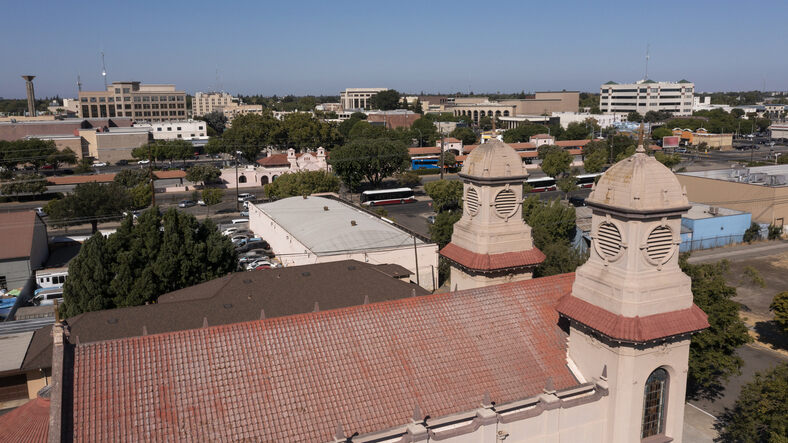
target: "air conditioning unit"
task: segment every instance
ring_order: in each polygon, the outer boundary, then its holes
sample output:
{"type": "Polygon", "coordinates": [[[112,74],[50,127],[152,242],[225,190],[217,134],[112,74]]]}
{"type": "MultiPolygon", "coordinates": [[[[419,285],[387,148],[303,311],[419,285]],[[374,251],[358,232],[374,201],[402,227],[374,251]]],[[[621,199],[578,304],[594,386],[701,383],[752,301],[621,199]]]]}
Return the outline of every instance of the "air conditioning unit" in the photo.
{"type": "Polygon", "coordinates": [[[712,206],[708,208],[708,213],[715,216],[719,214],[719,208],[717,207],[712,206]]]}

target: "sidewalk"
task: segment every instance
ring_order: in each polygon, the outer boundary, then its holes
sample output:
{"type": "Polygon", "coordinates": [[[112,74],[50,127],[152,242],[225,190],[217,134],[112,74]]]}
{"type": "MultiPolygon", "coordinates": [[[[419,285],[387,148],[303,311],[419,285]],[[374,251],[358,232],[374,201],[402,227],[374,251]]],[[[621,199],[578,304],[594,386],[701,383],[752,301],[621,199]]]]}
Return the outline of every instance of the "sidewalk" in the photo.
{"type": "Polygon", "coordinates": [[[706,250],[694,251],[688,261],[690,263],[700,263],[716,261],[726,259],[733,261],[742,260],[754,257],[759,257],[779,254],[784,252],[788,252],[788,241],[780,240],[765,241],[748,244],[743,244],[706,250]]]}

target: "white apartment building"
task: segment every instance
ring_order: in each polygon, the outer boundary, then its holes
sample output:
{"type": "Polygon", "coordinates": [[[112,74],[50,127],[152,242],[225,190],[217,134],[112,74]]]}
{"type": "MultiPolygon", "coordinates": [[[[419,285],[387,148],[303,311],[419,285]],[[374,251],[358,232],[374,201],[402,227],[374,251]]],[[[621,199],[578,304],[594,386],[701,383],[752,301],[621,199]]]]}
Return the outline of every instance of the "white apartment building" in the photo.
{"type": "Polygon", "coordinates": [[[207,124],[203,121],[187,120],[189,121],[178,121],[150,123],[134,124],[134,128],[145,128],[151,133],[154,140],[174,140],[178,139],[187,140],[206,140],[209,138],[207,134],[207,124]]]}
{"type": "Polygon", "coordinates": [[[196,92],[192,101],[192,115],[196,117],[202,116],[214,111],[222,111],[222,109],[231,105],[238,100],[230,94],[225,92],[196,92]]]}
{"type": "Polygon", "coordinates": [[[692,114],[694,95],[694,83],[684,80],[676,82],[656,82],[652,80],[642,80],[635,83],[621,84],[611,81],[600,86],[600,108],[603,113],[626,113],[635,111],[643,115],[650,111],[666,111],[679,116],[692,114]]]}
{"type": "Polygon", "coordinates": [[[388,90],[388,88],[347,88],[346,90],[340,92],[340,102],[343,109],[370,109],[369,99],[377,93],[388,90]]]}

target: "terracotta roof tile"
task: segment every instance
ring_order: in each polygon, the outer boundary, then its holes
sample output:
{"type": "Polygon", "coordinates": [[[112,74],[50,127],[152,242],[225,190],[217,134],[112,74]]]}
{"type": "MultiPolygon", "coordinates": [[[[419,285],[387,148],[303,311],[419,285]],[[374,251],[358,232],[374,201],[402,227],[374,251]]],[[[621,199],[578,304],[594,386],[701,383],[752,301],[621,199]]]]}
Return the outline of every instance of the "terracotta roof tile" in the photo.
{"type": "Polygon", "coordinates": [[[20,258],[25,258],[30,256],[32,249],[35,224],[37,216],[34,211],[21,211],[19,212],[0,213],[0,226],[3,228],[0,231],[0,260],[20,258]]]}
{"type": "Polygon", "coordinates": [[[274,154],[267,157],[262,158],[257,160],[257,163],[263,166],[273,167],[274,166],[290,166],[290,162],[288,161],[287,154],[274,154]]]}
{"type": "Polygon", "coordinates": [[[155,175],[157,179],[166,179],[181,178],[185,178],[187,172],[180,170],[170,170],[166,171],[154,171],[154,175],[155,175]]]}
{"type": "Polygon", "coordinates": [[[642,317],[626,317],[615,314],[571,295],[567,295],[560,300],[557,309],[560,313],[613,339],[631,342],[644,342],[666,337],[699,331],[709,327],[706,314],[698,307],[693,304],[691,308],[682,310],[642,317]]]}
{"type": "Polygon", "coordinates": [[[483,288],[398,300],[327,311],[156,335],[77,345],[74,357],[73,419],[74,441],[226,441],[239,439],[262,441],[333,441],[338,424],[349,434],[364,434],[410,423],[416,404],[424,415],[439,417],[476,408],[486,394],[498,404],[539,395],[550,377],[556,390],[579,385],[566,365],[566,335],[558,325],[556,302],[571,291],[573,273],[483,288]]]}
{"type": "Polygon", "coordinates": [[[103,174],[82,175],[60,176],[47,177],[47,183],[55,185],[64,185],[88,183],[94,182],[103,183],[112,182],[115,176],[115,173],[105,173],[103,174]]]}
{"type": "Polygon", "coordinates": [[[21,406],[1,416],[0,417],[0,441],[8,443],[19,443],[48,442],[50,406],[50,400],[41,397],[37,397],[21,406]]]}
{"type": "Polygon", "coordinates": [[[588,144],[591,140],[586,139],[582,140],[569,140],[555,141],[555,145],[562,147],[581,148],[588,144]]]}
{"type": "Polygon", "coordinates": [[[531,250],[520,252],[514,252],[495,254],[482,254],[473,252],[449,242],[440,252],[441,255],[462,266],[470,269],[488,271],[531,266],[537,265],[545,260],[545,256],[540,250],[535,247],[531,250]]]}
{"type": "Polygon", "coordinates": [[[420,155],[431,155],[440,154],[441,150],[439,147],[415,147],[413,148],[409,148],[409,153],[411,156],[420,155]]]}

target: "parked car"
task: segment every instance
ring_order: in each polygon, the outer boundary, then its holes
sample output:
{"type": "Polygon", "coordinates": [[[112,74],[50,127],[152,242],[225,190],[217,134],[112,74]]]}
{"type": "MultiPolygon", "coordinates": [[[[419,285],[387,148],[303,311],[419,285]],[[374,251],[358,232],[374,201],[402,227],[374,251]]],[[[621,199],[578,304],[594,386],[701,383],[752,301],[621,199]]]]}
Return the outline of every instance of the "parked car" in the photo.
{"type": "Polygon", "coordinates": [[[118,166],[123,166],[128,165],[128,160],[120,160],[116,162],[117,167],[118,166]]]}
{"type": "Polygon", "coordinates": [[[206,206],[206,202],[205,204],[204,200],[199,200],[198,199],[197,204],[201,206],[206,206]]]}
{"type": "Polygon", "coordinates": [[[99,161],[94,161],[92,164],[93,167],[103,167],[107,166],[107,163],[99,161]]]}
{"type": "Polygon", "coordinates": [[[427,222],[430,224],[434,224],[436,219],[436,215],[431,215],[427,217],[427,222]]]}
{"type": "Polygon", "coordinates": [[[35,210],[38,216],[42,217],[46,217],[47,215],[43,209],[43,207],[37,207],[33,210],[35,210]]]}
{"type": "Polygon", "coordinates": [[[178,203],[178,207],[181,208],[186,208],[191,207],[197,205],[195,204],[197,203],[192,200],[182,200],[178,203]]]}
{"type": "Polygon", "coordinates": [[[248,201],[255,200],[255,195],[250,193],[242,193],[238,195],[238,201],[240,202],[244,202],[248,201]]]}
{"type": "Polygon", "coordinates": [[[247,218],[243,218],[239,219],[233,219],[231,222],[231,224],[244,224],[249,222],[249,219],[247,218]]]}
{"type": "Polygon", "coordinates": [[[245,244],[246,242],[250,237],[250,235],[245,233],[234,233],[230,238],[231,241],[236,247],[245,244]]]}
{"type": "Polygon", "coordinates": [[[225,236],[230,236],[236,233],[237,232],[242,230],[242,228],[238,227],[230,227],[221,232],[225,236]]]}
{"type": "Polygon", "coordinates": [[[569,203],[576,207],[579,207],[586,206],[586,198],[581,196],[571,196],[569,199],[569,203]]]}
{"type": "Polygon", "coordinates": [[[274,252],[270,249],[270,245],[265,241],[261,239],[257,238],[250,238],[246,240],[238,242],[236,245],[236,251],[240,253],[246,252],[251,250],[255,250],[262,249],[265,253],[266,256],[272,256],[274,252]]]}
{"type": "Polygon", "coordinates": [[[47,165],[43,165],[40,169],[43,170],[50,170],[54,169],[54,166],[50,164],[45,164],[47,165]]]}
{"type": "Polygon", "coordinates": [[[240,214],[241,217],[247,217],[248,219],[249,215],[249,211],[247,210],[245,211],[241,211],[240,214]]]}
{"type": "Polygon", "coordinates": [[[267,266],[271,268],[272,264],[267,258],[265,259],[259,259],[252,262],[246,265],[246,269],[248,270],[252,270],[257,268],[261,266],[267,266]]]}
{"type": "Polygon", "coordinates": [[[137,162],[137,164],[141,165],[145,165],[150,163],[150,160],[146,159],[142,159],[137,162]]]}

